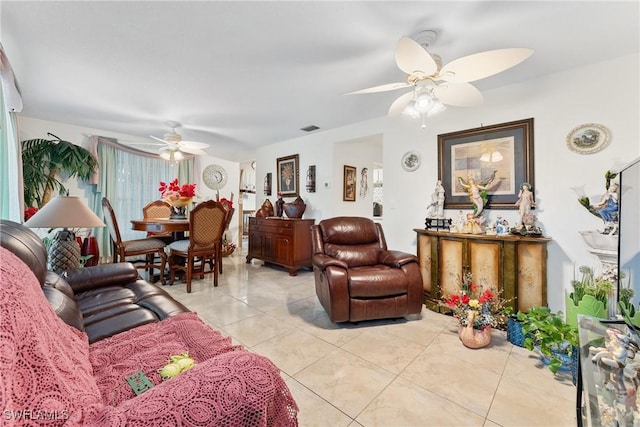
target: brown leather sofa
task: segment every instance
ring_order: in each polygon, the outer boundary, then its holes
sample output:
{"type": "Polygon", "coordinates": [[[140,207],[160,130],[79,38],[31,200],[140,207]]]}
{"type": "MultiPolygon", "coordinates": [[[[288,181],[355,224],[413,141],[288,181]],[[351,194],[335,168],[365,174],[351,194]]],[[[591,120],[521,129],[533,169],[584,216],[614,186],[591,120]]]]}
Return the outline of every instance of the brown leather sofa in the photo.
{"type": "Polygon", "coordinates": [[[313,262],[316,293],[332,322],[354,322],[374,319],[397,318],[420,313],[422,309],[422,281],[418,261],[415,255],[397,251],[388,250],[381,225],[367,218],[357,217],[337,217],[324,220],[312,226],[313,262]]]}
{"type": "Polygon", "coordinates": [[[45,296],[58,316],[68,324],[87,333],[90,343],[145,324],[156,322],[171,316],[189,311],[186,307],[174,299],[164,290],[139,278],[136,268],[130,263],[109,264],[70,270],[64,273],[63,277],[47,269],[47,257],[46,250],[40,238],[29,229],[17,223],[2,219],[0,226],[0,245],[10,250],[25,262],[36,275],[43,289],[45,296]]]}

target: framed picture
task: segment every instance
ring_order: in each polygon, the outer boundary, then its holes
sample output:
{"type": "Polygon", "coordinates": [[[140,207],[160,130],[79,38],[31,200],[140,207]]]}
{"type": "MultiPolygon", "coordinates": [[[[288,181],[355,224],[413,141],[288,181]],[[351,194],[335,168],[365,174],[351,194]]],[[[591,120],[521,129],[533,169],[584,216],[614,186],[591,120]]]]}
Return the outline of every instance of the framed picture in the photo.
{"type": "Polygon", "coordinates": [[[344,165],[344,174],[343,197],[343,201],[356,201],[356,167],[344,165]]]}
{"type": "Polygon", "coordinates": [[[533,125],[533,118],[438,135],[438,173],[446,193],[444,209],[472,209],[471,194],[475,182],[476,187],[486,191],[488,198],[485,208],[516,209],[514,204],[517,200],[520,186],[525,182],[530,184],[530,188],[534,188],[533,125]]]}
{"type": "Polygon", "coordinates": [[[299,193],[299,156],[297,154],[285,157],[277,158],[277,184],[278,191],[283,197],[292,196],[297,196],[299,193]]]}
{"type": "Polygon", "coordinates": [[[569,149],[580,154],[590,154],[595,153],[605,148],[609,142],[609,133],[607,128],[601,125],[593,123],[581,125],[575,128],[567,135],[566,142],[569,149]]]}

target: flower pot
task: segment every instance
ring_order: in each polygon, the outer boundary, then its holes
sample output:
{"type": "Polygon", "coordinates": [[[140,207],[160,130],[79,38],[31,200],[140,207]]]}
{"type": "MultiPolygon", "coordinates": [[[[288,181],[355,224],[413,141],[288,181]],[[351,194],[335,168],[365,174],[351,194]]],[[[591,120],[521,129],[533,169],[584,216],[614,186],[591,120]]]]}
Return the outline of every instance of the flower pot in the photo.
{"type": "Polygon", "coordinates": [[[565,292],[566,319],[565,320],[567,324],[577,327],[577,318],[578,314],[583,314],[602,319],[606,319],[608,315],[607,309],[607,305],[593,296],[591,295],[584,295],[581,299],[578,305],[575,305],[571,296],[568,292],[565,292]]]}
{"type": "Polygon", "coordinates": [[[96,237],[90,236],[85,238],[81,248],[81,256],[92,256],[86,260],[84,266],[88,267],[98,265],[99,259],[99,247],[97,243],[96,237]]]}
{"type": "Polygon", "coordinates": [[[464,327],[460,326],[458,333],[460,339],[465,346],[472,349],[476,349],[485,347],[489,345],[491,341],[491,326],[487,326],[482,329],[475,329],[470,325],[464,327]]]}
{"type": "Polygon", "coordinates": [[[513,315],[507,317],[507,338],[510,343],[519,347],[524,347],[525,335],[522,328],[523,323],[517,320],[517,318],[513,315]]]}

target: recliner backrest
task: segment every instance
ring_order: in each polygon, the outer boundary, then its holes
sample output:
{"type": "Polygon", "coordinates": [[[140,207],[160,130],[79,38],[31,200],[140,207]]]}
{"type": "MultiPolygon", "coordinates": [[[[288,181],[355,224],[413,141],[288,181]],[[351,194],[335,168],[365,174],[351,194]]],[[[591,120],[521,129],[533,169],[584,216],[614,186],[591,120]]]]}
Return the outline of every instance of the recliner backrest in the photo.
{"type": "Polygon", "coordinates": [[[381,229],[371,219],[360,217],[334,217],[320,222],[318,227],[322,234],[323,248],[326,255],[344,262],[350,267],[377,265],[380,251],[387,249],[381,229]]]}

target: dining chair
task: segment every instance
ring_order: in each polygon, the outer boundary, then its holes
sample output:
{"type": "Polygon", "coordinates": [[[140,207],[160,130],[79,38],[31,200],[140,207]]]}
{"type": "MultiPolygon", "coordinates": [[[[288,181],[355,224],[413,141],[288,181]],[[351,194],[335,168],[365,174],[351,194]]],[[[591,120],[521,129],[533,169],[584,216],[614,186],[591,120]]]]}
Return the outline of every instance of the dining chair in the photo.
{"type": "MultiPolygon", "coordinates": [[[[145,220],[150,219],[168,219],[171,213],[171,205],[164,200],[156,200],[149,203],[143,208],[143,217],[145,220]]],[[[172,231],[167,231],[159,232],[149,231],[147,233],[147,237],[153,237],[158,238],[168,243],[174,240],[172,231]]]]}
{"type": "Polygon", "coordinates": [[[220,252],[221,239],[224,229],[227,211],[218,203],[210,199],[199,204],[189,213],[189,238],[174,242],[167,246],[169,253],[170,283],[174,283],[176,271],[184,271],[187,288],[187,293],[191,293],[191,283],[194,272],[203,278],[205,273],[214,273],[214,286],[218,286],[218,280],[219,272],[218,265],[221,261],[220,252]],[[205,271],[206,264],[210,266],[209,271],[205,271]]]}
{"type": "Polygon", "coordinates": [[[150,277],[152,277],[153,269],[159,269],[161,283],[165,284],[164,274],[167,258],[167,256],[164,250],[166,243],[159,239],[155,238],[146,238],[122,241],[120,232],[115,213],[108,199],[106,197],[102,199],[102,207],[106,223],[111,237],[113,249],[113,263],[130,261],[135,264],[137,269],[144,269],[148,271],[150,277]],[[143,264],[140,264],[140,260],[127,260],[127,258],[144,255],[143,264]],[[157,254],[160,258],[160,264],[155,264],[155,257],[157,254]]]}

